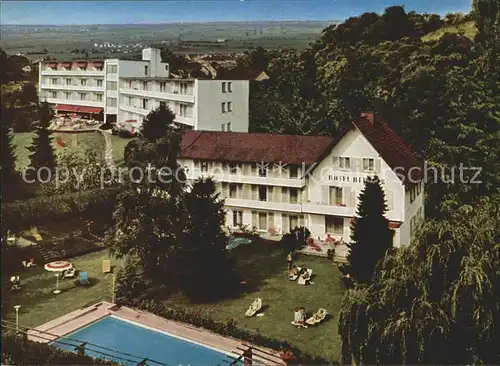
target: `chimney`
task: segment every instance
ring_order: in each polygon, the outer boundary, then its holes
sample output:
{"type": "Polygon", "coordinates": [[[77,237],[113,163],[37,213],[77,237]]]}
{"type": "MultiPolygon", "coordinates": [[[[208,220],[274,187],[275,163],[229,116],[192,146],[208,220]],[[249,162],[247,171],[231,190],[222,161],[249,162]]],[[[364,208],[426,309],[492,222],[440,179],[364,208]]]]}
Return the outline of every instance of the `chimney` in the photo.
{"type": "Polygon", "coordinates": [[[373,112],[361,112],[360,118],[365,118],[374,126],[376,126],[377,118],[376,119],[377,114],[373,112]]]}

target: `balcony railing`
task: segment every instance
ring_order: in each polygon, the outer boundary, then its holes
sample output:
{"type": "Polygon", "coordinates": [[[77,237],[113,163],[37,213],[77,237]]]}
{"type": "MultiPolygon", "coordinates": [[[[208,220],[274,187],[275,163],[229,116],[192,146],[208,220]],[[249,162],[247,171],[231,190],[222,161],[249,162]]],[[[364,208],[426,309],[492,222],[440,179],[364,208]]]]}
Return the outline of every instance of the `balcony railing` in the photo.
{"type": "Polygon", "coordinates": [[[180,94],[165,92],[157,90],[156,91],[148,90],[143,90],[139,88],[132,88],[134,89],[126,88],[120,88],[120,93],[127,95],[135,95],[139,96],[163,100],[168,100],[184,102],[191,103],[195,103],[195,96],[187,94],[180,94]]]}

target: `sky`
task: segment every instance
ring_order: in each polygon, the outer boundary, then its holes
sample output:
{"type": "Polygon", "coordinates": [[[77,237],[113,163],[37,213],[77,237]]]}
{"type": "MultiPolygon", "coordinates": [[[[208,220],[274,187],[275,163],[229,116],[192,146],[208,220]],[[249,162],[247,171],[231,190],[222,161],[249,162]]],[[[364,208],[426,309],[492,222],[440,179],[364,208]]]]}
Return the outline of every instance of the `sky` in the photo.
{"type": "Polygon", "coordinates": [[[211,0],[183,1],[175,0],[153,1],[51,1],[0,1],[0,24],[5,25],[76,25],[99,24],[138,24],[192,22],[198,23],[224,21],[268,21],[291,20],[341,20],[367,12],[381,13],[388,5],[403,5],[407,11],[412,11],[445,14],[449,12],[470,12],[472,0],[211,0]]]}

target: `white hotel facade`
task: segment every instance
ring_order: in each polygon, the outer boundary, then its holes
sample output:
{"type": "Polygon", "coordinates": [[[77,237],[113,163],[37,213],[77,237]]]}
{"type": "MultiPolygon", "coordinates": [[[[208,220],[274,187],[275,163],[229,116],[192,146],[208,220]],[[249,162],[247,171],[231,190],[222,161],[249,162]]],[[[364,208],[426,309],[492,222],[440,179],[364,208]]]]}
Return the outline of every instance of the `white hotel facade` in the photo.
{"type": "Polygon", "coordinates": [[[199,131],[186,131],[181,144],[180,164],[185,167],[189,179],[212,176],[216,182],[227,209],[226,225],[232,229],[241,224],[256,228],[261,232],[273,231],[282,234],[297,226],[306,226],[311,232],[312,237],[323,239],[329,236],[349,242],[351,222],[356,216],[356,209],[365,179],[376,174],[381,179],[387,202],[389,226],[394,232],[394,246],[409,245],[416,222],[424,213],[424,187],[422,167],[413,153],[384,121],[376,121],[377,116],[369,115],[355,121],[337,138],[322,137],[199,131]]]}
{"type": "Polygon", "coordinates": [[[169,65],[161,62],[160,50],[149,48],[143,50],[142,61],[133,61],[114,59],[87,61],[70,61],[66,62],[44,61],[39,64],[39,101],[47,101],[54,109],[63,113],[87,113],[104,122],[116,123],[123,128],[138,129],[149,112],[163,103],[176,114],[175,123],[188,129],[247,132],[249,113],[249,80],[177,79],[170,78],[169,65]]]}

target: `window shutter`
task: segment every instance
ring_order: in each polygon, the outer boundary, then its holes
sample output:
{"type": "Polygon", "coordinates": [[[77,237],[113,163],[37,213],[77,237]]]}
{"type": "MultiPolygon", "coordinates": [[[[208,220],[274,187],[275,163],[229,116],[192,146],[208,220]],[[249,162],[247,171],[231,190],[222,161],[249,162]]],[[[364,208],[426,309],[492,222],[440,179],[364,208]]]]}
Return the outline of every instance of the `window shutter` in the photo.
{"type": "Polygon", "coordinates": [[[335,168],[339,168],[340,166],[339,161],[339,157],[334,156],[333,159],[333,167],[335,168]]]}
{"type": "Polygon", "coordinates": [[[252,200],[258,200],[259,196],[258,198],[258,187],[257,185],[253,185],[251,186],[252,192],[251,191],[252,196],[252,200]]]}
{"type": "Polygon", "coordinates": [[[394,208],[394,193],[391,191],[387,191],[386,194],[386,200],[388,208],[388,210],[393,210],[394,208]]]}
{"type": "Polygon", "coordinates": [[[251,199],[251,186],[247,184],[244,184],[243,187],[243,198],[249,200],[251,199]]]}
{"type": "Polygon", "coordinates": [[[243,175],[252,175],[252,169],[250,164],[243,164],[243,175]]]}
{"type": "Polygon", "coordinates": [[[352,207],[356,207],[356,196],[355,191],[351,189],[350,196],[350,200],[349,204],[346,204],[346,206],[352,207]]]}
{"type": "Polygon", "coordinates": [[[362,167],[363,161],[363,159],[361,158],[353,158],[354,162],[354,169],[357,173],[358,172],[362,171],[363,165],[362,167]]]}
{"type": "Polygon", "coordinates": [[[258,227],[258,212],[254,211],[252,211],[252,227],[258,227]]]}
{"type": "Polygon", "coordinates": [[[342,203],[347,206],[351,206],[351,188],[349,187],[343,187],[343,195],[342,199],[343,201],[342,203]]]}
{"type": "Polygon", "coordinates": [[[274,226],[274,213],[271,212],[267,214],[268,222],[268,228],[274,228],[275,224],[274,226]]]}
{"type": "Polygon", "coordinates": [[[276,202],[281,202],[281,188],[276,186],[273,190],[273,201],[276,202]]]}
{"type": "Polygon", "coordinates": [[[286,214],[282,214],[282,233],[284,234],[289,233],[290,229],[289,228],[289,216],[286,214]]]}
{"type": "Polygon", "coordinates": [[[376,173],[379,174],[381,173],[381,160],[380,158],[376,158],[375,160],[374,167],[376,173]]]}
{"type": "Polygon", "coordinates": [[[268,186],[267,189],[267,201],[274,201],[274,193],[275,189],[273,188],[276,188],[272,186],[268,186]]]}
{"type": "Polygon", "coordinates": [[[328,205],[329,201],[329,193],[330,187],[328,186],[322,186],[322,199],[321,203],[325,205],[328,205]]]}
{"type": "Polygon", "coordinates": [[[289,201],[289,196],[288,189],[287,187],[283,187],[281,188],[282,196],[282,203],[288,203],[289,201]]]}
{"type": "Polygon", "coordinates": [[[304,189],[299,189],[299,194],[300,202],[298,203],[303,203],[308,201],[308,193],[307,188],[302,188],[304,189]]]}
{"type": "Polygon", "coordinates": [[[225,198],[229,198],[229,187],[228,183],[222,183],[222,196],[225,198]]]}

